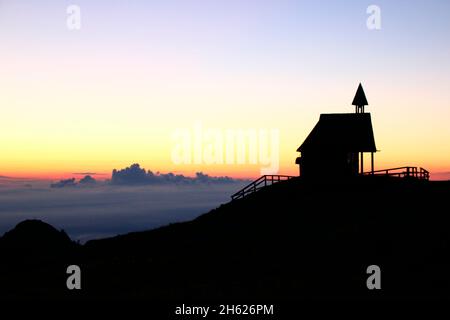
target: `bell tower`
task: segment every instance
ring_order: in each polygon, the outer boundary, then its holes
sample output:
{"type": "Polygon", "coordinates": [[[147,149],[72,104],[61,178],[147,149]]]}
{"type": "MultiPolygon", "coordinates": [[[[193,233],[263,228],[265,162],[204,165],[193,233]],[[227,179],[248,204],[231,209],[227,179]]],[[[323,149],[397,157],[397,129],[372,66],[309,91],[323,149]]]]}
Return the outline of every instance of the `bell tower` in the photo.
{"type": "Polygon", "coordinates": [[[354,104],[355,108],[356,113],[364,113],[364,107],[369,104],[368,103],[362,86],[361,83],[360,83],[358,87],[354,98],[352,104],[353,106],[354,104]]]}

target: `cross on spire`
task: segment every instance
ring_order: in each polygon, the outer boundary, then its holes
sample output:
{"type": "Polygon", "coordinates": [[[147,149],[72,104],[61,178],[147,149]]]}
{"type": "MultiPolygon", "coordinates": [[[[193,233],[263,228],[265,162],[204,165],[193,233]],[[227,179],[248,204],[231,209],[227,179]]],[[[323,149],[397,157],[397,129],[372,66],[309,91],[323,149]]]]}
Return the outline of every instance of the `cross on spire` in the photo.
{"type": "Polygon", "coordinates": [[[358,87],[354,98],[352,104],[353,105],[357,108],[355,108],[356,113],[364,113],[364,106],[368,105],[368,103],[362,86],[361,83],[360,83],[358,87]]]}

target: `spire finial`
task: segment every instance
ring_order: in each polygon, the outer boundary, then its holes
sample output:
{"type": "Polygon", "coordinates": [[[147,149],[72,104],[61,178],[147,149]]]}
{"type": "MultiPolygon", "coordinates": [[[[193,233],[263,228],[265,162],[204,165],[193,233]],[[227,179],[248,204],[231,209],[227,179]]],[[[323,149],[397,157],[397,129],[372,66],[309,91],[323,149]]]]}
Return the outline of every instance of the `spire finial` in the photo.
{"type": "Polygon", "coordinates": [[[363,88],[361,82],[358,87],[354,98],[352,104],[353,105],[356,107],[356,113],[364,113],[364,106],[368,105],[368,104],[363,88]]]}

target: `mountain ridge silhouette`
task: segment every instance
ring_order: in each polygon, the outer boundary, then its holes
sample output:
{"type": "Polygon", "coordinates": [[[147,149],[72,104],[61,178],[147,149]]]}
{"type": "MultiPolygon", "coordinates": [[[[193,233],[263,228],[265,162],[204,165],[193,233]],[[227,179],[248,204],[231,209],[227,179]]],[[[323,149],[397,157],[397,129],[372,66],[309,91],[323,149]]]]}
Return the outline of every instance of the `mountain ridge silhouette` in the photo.
{"type": "MultiPolygon", "coordinates": [[[[61,259],[56,263],[51,261],[39,267],[46,287],[44,297],[71,297],[72,293],[56,282],[54,274],[47,272],[67,262],[80,265],[83,272],[83,287],[79,297],[90,299],[161,299],[171,301],[185,298],[214,300],[227,299],[264,299],[287,300],[322,299],[448,299],[450,285],[446,272],[450,266],[449,260],[450,246],[449,225],[445,210],[450,193],[450,182],[421,181],[383,177],[359,177],[342,181],[307,181],[297,178],[267,187],[242,199],[227,203],[191,221],[172,224],[151,230],[91,241],[82,246],[75,246],[67,259],[61,259]],[[382,273],[382,290],[371,291],[366,288],[367,267],[374,264],[380,266],[382,273]]],[[[34,293],[43,289],[27,286],[19,288],[13,284],[20,275],[15,273],[15,260],[0,264],[2,281],[6,279],[0,295],[34,293]]],[[[62,277],[65,270],[60,271],[62,277]]]]}

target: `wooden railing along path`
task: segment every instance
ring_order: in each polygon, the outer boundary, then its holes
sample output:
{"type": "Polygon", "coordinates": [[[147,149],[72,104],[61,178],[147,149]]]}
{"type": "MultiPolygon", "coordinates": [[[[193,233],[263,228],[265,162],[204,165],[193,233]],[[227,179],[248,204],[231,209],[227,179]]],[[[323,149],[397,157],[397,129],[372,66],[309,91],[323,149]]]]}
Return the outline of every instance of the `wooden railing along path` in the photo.
{"type": "Polygon", "coordinates": [[[388,169],[378,170],[376,171],[364,172],[363,175],[377,175],[390,176],[402,178],[415,178],[421,180],[429,180],[430,176],[429,172],[425,169],[420,167],[420,168],[416,167],[404,166],[406,167],[401,167],[388,169]]]}
{"type": "MultiPolygon", "coordinates": [[[[414,167],[408,166],[395,168],[387,169],[365,172],[361,175],[367,176],[365,175],[387,176],[403,178],[413,178],[421,180],[429,180],[430,176],[429,172],[423,168],[414,167]]],[[[267,186],[294,178],[294,176],[282,175],[264,175],[259,178],[243,188],[231,196],[232,200],[235,200],[243,198],[250,194],[254,193],[267,186]]]]}
{"type": "Polygon", "coordinates": [[[240,190],[231,196],[232,200],[243,198],[249,194],[253,193],[269,185],[271,185],[279,182],[286,181],[292,178],[294,178],[294,176],[281,175],[264,175],[259,178],[240,190]]]}

